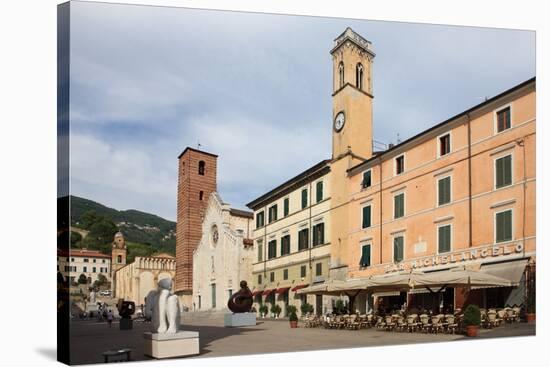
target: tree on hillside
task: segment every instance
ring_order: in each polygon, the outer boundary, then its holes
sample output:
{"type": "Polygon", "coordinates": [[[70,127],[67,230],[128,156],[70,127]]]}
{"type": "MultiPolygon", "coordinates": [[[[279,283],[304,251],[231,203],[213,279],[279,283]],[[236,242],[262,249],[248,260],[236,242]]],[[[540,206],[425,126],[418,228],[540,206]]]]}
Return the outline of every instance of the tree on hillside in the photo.
{"type": "Polygon", "coordinates": [[[111,244],[113,240],[115,234],[118,230],[117,226],[109,219],[104,217],[99,217],[96,222],[90,225],[88,234],[82,241],[82,247],[98,250],[104,253],[109,253],[111,250],[111,244]]]}
{"type": "Polygon", "coordinates": [[[97,223],[99,221],[105,217],[103,217],[97,214],[95,210],[87,210],[82,216],[80,223],[82,228],[89,230],[93,224],[97,223]]]}
{"type": "Polygon", "coordinates": [[[71,247],[78,247],[78,244],[81,240],[82,242],[82,236],[81,234],[77,232],[71,231],[70,234],[70,241],[71,247]]]}

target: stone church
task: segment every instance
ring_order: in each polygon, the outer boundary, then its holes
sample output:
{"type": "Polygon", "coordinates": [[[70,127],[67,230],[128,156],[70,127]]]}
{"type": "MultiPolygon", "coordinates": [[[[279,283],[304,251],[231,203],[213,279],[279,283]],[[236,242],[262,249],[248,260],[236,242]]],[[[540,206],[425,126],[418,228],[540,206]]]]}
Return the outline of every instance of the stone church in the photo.
{"type": "Polygon", "coordinates": [[[253,256],[254,253],[251,238],[253,217],[251,212],[233,209],[223,201],[217,192],[213,192],[209,197],[202,226],[202,237],[193,254],[193,282],[192,309],[196,311],[211,310],[227,310],[227,300],[238,290],[240,281],[245,279],[249,284],[251,280],[253,256]]]}

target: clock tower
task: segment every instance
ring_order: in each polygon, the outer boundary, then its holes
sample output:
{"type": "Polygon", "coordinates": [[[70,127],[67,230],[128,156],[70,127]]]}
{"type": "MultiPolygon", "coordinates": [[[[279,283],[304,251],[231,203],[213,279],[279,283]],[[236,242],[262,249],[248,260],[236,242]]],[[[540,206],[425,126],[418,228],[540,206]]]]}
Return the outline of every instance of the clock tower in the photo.
{"type": "Polygon", "coordinates": [[[374,56],[371,43],[348,27],[342,34],[335,39],[331,52],[333,63],[333,75],[332,154],[330,179],[331,185],[331,222],[330,226],[331,248],[331,255],[329,275],[330,279],[344,280],[347,275],[347,255],[342,252],[349,248],[347,244],[347,235],[350,231],[348,203],[349,204],[347,169],[372,157],[372,64],[374,56]]]}
{"type": "Polygon", "coordinates": [[[372,65],[375,55],[372,50],[372,44],[348,27],[343,33],[334,40],[334,48],[330,51],[333,62],[333,122],[332,159],[337,160],[350,153],[360,159],[369,159],[372,155],[372,65]]]}

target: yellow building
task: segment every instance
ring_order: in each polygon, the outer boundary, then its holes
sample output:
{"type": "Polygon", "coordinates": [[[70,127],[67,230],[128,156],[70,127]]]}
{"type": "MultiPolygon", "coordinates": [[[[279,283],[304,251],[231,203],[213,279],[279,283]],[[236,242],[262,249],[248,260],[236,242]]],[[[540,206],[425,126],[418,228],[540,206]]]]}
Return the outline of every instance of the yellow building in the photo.
{"type": "Polygon", "coordinates": [[[135,302],[136,305],[140,305],[145,304],[145,298],[150,291],[156,289],[159,280],[166,278],[174,279],[175,275],[176,261],[174,256],[167,254],[160,254],[153,256],[137,256],[132,263],[125,265],[116,271],[115,281],[116,297],[135,302]]]}
{"type": "MultiPolygon", "coordinates": [[[[252,265],[252,288],[254,299],[254,306],[257,310],[262,303],[279,304],[282,310],[282,315],[286,314],[286,306],[291,304],[300,309],[301,304],[306,301],[305,296],[298,296],[296,291],[309,285],[325,281],[328,277],[330,250],[330,204],[331,198],[329,161],[322,161],[246,205],[254,211],[255,225],[253,232],[254,247],[256,255],[252,265]]],[[[328,299],[320,296],[309,296],[307,302],[315,307],[319,313],[328,307],[328,299]]]]}

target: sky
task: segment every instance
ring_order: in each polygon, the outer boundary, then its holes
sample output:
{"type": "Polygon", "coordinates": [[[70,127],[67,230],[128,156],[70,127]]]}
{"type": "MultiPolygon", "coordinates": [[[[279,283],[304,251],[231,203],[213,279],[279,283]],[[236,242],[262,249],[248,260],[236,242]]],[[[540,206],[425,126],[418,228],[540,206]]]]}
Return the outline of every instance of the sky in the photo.
{"type": "Polygon", "coordinates": [[[99,3],[71,2],[70,92],[70,176],[71,194],[87,198],[117,209],[135,209],[155,214],[170,220],[176,220],[178,155],[189,145],[218,155],[218,190],[223,200],[236,208],[246,209],[247,203],[331,155],[332,113],[332,60],[329,53],[333,46],[333,40],[349,26],[372,43],[376,55],[373,68],[373,138],[387,144],[402,141],[530,78],[535,76],[535,32],[513,30],[265,14],[99,3]]]}

